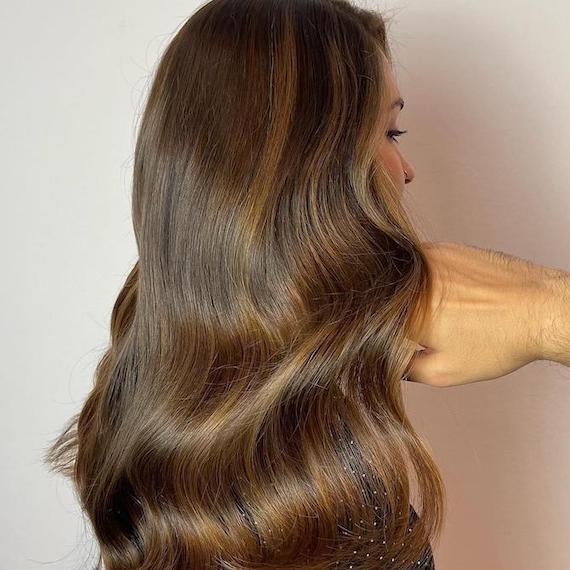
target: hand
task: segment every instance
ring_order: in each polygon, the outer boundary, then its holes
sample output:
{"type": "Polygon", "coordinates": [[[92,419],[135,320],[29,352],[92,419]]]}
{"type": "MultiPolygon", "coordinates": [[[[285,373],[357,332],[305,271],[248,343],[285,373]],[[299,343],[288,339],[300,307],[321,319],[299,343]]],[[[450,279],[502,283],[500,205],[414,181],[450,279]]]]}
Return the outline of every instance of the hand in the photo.
{"type": "Polygon", "coordinates": [[[453,242],[423,243],[428,262],[434,273],[434,292],[430,301],[431,313],[425,328],[419,339],[412,339],[426,349],[417,352],[413,360],[409,380],[437,386],[450,386],[498,378],[516,370],[533,361],[543,357],[543,328],[547,320],[549,296],[544,284],[546,276],[554,270],[499,251],[488,250],[453,242]]]}

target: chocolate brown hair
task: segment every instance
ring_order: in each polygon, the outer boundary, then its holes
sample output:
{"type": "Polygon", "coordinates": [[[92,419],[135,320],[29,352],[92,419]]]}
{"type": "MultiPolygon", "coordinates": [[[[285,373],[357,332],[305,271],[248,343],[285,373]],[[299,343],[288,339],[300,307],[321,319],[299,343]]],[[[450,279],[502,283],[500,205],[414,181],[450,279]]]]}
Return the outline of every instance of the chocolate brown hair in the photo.
{"type": "Polygon", "coordinates": [[[344,567],[358,558],[358,568],[400,570],[411,567],[442,532],[445,502],[444,484],[430,449],[414,429],[404,409],[401,383],[409,372],[416,339],[428,313],[432,279],[420,240],[376,151],[386,128],[387,91],[382,61],[391,61],[385,19],[377,12],[360,8],[344,0],[213,0],[201,6],[176,32],[158,63],[139,127],[134,157],[132,215],[139,256],[113,306],[109,345],[96,369],[94,385],[83,406],[45,455],[51,468],[70,477],[95,534],[106,570],[251,569],[314,569],[344,567]],[[408,506],[413,502],[420,515],[410,526],[408,506]]]}

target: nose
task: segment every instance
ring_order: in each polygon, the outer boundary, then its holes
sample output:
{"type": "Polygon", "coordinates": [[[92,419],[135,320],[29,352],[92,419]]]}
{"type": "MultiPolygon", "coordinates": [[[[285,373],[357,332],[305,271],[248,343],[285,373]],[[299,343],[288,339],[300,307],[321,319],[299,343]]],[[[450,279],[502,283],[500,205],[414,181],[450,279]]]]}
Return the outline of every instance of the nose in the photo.
{"type": "Polygon", "coordinates": [[[410,162],[406,161],[404,161],[404,169],[407,174],[405,181],[406,184],[412,182],[415,177],[416,172],[414,167],[410,162]]]}

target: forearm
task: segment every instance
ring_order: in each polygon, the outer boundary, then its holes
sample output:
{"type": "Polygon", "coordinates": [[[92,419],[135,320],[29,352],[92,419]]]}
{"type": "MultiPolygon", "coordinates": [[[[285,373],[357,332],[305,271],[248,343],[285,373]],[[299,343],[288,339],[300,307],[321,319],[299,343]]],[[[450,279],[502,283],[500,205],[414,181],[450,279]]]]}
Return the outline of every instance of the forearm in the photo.
{"type": "Polygon", "coordinates": [[[541,340],[541,359],[554,361],[570,367],[570,273],[559,270],[554,270],[547,275],[545,283],[546,301],[544,305],[544,318],[542,323],[541,340]]]}

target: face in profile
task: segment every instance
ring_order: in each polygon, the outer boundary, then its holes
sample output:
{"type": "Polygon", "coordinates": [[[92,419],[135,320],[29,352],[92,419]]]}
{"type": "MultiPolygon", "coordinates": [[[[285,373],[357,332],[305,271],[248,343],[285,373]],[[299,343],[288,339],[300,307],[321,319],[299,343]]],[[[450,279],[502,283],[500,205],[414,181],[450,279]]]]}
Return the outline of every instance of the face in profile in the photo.
{"type": "Polygon", "coordinates": [[[380,157],[384,165],[397,187],[403,192],[405,185],[411,182],[415,176],[415,170],[412,164],[405,158],[398,145],[398,137],[406,132],[399,129],[399,119],[404,103],[398,88],[396,80],[391,66],[386,58],[384,58],[385,76],[389,92],[388,105],[384,112],[388,114],[389,120],[387,131],[383,135],[379,150],[380,157]]]}

